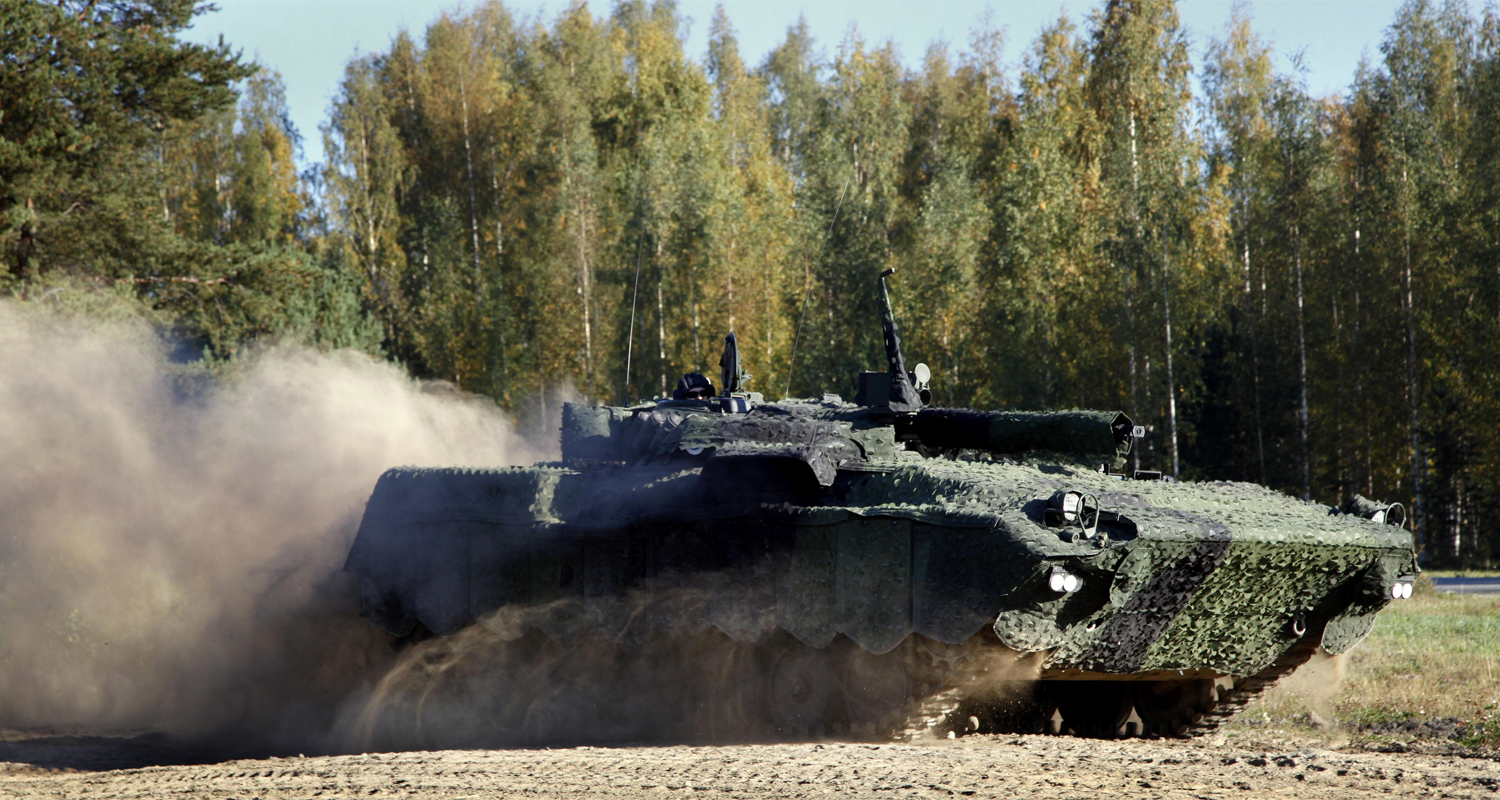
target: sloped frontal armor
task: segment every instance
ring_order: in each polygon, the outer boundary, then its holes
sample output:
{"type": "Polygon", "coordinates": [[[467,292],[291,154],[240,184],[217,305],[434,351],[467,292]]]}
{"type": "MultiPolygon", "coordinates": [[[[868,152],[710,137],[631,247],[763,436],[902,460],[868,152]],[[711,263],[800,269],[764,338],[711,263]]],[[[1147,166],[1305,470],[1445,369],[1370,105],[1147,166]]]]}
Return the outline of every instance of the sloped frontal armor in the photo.
{"type": "MultiPolygon", "coordinates": [[[[946,666],[940,678],[904,679],[917,709],[930,709],[932,698],[959,698],[942,715],[1000,722],[975,710],[976,667],[998,652],[1037,664],[1036,716],[1004,724],[1103,736],[1135,731],[1185,735],[1210,730],[1321,647],[1338,654],[1356,645],[1416,572],[1412,538],[1389,507],[1360,498],[1340,511],[1248,484],[1137,480],[1115,473],[1133,444],[1133,422],[1119,411],[995,412],[937,408],[904,409],[914,395],[857,406],[835,397],[767,403],[748,391],[731,336],[724,366],[734,391],[710,398],[660,400],[627,408],[567,404],[562,412],[562,461],[525,468],[482,470],[398,468],[380,477],[346,564],[359,577],[362,613],[390,635],[451,634],[479,621],[508,637],[532,629],[563,645],[587,637],[635,645],[712,630],[753,648],[789,637],[811,653],[832,653],[846,640],[872,656],[920,645],[946,666]]],[[[902,369],[893,320],[887,319],[892,362],[902,369]]]]}

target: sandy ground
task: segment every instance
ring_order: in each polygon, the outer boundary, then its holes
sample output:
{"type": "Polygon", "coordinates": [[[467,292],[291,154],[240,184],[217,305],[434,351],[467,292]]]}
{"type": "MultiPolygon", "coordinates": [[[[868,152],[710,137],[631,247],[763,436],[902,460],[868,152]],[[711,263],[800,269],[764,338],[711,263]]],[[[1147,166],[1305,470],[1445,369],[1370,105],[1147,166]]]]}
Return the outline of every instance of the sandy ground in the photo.
{"type": "Polygon", "coordinates": [[[1280,742],[1280,749],[1253,742],[1094,741],[1038,736],[977,737],[923,744],[812,743],[716,747],[685,746],[417,752],[320,757],[273,758],[205,763],[213,754],[150,736],[127,739],[44,737],[0,743],[0,797],[36,798],[319,797],[600,797],[623,798],[922,797],[1131,798],[1370,797],[1500,797],[1500,760],[1449,755],[1333,751],[1280,742]]]}

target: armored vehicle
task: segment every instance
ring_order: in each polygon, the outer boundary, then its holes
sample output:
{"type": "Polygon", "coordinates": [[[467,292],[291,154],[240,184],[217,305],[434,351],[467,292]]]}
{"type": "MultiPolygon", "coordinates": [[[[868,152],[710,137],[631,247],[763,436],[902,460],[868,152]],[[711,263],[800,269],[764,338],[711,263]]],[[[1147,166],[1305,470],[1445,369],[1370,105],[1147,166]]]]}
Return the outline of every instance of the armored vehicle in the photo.
{"type": "Polygon", "coordinates": [[[701,703],[727,699],[743,712],[737,730],[884,735],[926,729],[1040,731],[1090,736],[1203,734],[1317,652],[1344,653],[1366,636],[1383,605],[1409,595],[1417,566],[1402,507],[1358,499],[1336,510],[1250,484],[1177,482],[1156,473],[1120,471],[1141,432],[1123,412],[997,412],[931,407],[926,366],[907,371],[886,285],[889,270],[878,279],[887,370],[861,373],[853,403],[834,395],[769,402],[748,388],[734,334],[726,337],[719,388],[697,373],[684,376],[673,396],[624,408],[569,404],[563,410],[560,462],[501,469],[396,468],[379,478],[346,564],[359,578],[362,614],[394,637],[450,636],[478,622],[507,640],[541,640],[556,653],[598,653],[580,643],[607,642],[615,659],[698,658],[683,642],[715,637],[741,657],[703,660],[701,703]]]}

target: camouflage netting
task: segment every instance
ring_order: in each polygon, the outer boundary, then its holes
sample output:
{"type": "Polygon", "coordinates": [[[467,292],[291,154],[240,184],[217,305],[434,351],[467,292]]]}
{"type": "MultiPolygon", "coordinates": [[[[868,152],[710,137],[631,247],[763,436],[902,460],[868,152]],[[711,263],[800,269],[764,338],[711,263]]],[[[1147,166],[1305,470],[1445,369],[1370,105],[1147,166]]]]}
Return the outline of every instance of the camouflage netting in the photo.
{"type": "Polygon", "coordinates": [[[386,591],[366,593],[366,609],[391,632],[402,633],[418,620],[437,632],[449,632],[499,608],[531,608],[533,623],[559,639],[593,627],[620,636],[643,625],[711,624],[747,642],[778,626],[817,648],[844,634],[872,652],[885,652],[914,631],[944,642],[959,643],[988,625],[1017,651],[1050,650],[1047,669],[1123,674],[1159,670],[1199,670],[1248,675],[1270,663],[1306,630],[1327,621],[1324,645],[1339,653],[1363,638],[1397,575],[1412,570],[1409,533],[1247,484],[1123,481],[1086,469],[968,462],[894,454],[842,479],[837,507],[805,508],[768,503],[749,507],[704,501],[707,471],[690,464],[583,471],[549,467],[485,471],[393,470],[381,479],[349,564],[386,591]],[[1065,489],[1087,494],[1121,520],[1114,539],[1088,538],[1081,529],[1048,527],[1043,513],[1052,494],[1065,489]],[[626,610],[646,587],[672,600],[673,614],[638,614],[626,610]],[[1060,596],[1045,585],[1051,566],[1062,566],[1084,579],[1080,591],[1060,596]]]}

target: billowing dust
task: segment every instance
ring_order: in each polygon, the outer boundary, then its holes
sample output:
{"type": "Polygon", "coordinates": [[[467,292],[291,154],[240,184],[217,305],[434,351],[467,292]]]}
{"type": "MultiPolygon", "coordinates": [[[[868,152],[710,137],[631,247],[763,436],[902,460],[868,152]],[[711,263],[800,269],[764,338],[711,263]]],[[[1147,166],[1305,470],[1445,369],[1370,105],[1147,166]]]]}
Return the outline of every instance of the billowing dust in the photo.
{"type": "Polygon", "coordinates": [[[842,635],[820,649],[809,648],[778,627],[776,599],[754,588],[769,585],[750,569],[654,577],[618,597],[501,608],[455,636],[428,639],[405,650],[361,709],[340,726],[348,748],[358,751],[658,741],[723,744],[827,736],[874,739],[923,733],[904,726],[922,719],[958,733],[1026,723],[1021,717],[1036,712],[1034,691],[1042,654],[1021,655],[1002,646],[993,635],[979,635],[959,646],[912,635],[889,652],[873,654],[842,635]],[[969,699],[962,706],[942,688],[961,682],[969,699]],[[923,707],[920,699],[939,698],[923,707]]]}
{"type": "Polygon", "coordinates": [[[658,741],[753,741],[768,733],[759,716],[758,698],[742,691],[741,674],[754,658],[751,649],[710,631],[691,637],[633,645],[592,635],[561,645],[535,630],[509,642],[482,625],[474,625],[452,637],[430,640],[407,650],[354,719],[342,729],[346,748],[359,751],[658,741]]]}
{"type": "Polygon", "coordinates": [[[1277,718],[1291,717],[1306,713],[1309,722],[1319,728],[1334,724],[1334,699],[1343,685],[1348,661],[1348,654],[1330,655],[1320,648],[1311,659],[1267,691],[1258,703],[1263,712],[1277,718]]]}
{"type": "Polygon", "coordinates": [[[427,391],[395,366],[352,353],[322,354],[294,348],[270,349],[223,378],[207,378],[167,362],[161,342],[145,327],[88,324],[0,304],[0,457],[7,466],[0,478],[0,670],[0,727],[59,730],[253,733],[268,742],[323,743],[335,711],[367,694],[394,656],[386,638],[356,616],[355,592],[340,569],[368,495],[381,471],[396,465],[494,466],[527,463],[548,455],[523,440],[493,404],[448,391],[427,391]]]}

